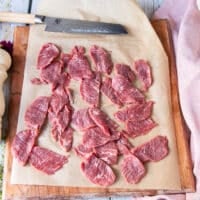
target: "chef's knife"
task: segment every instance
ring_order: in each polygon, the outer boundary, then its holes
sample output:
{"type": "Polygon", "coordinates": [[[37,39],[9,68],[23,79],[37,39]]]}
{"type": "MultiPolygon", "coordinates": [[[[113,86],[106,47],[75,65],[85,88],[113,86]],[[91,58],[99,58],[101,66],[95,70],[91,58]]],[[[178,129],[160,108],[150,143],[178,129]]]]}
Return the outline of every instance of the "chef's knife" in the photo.
{"type": "Polygon", "coordinates": [[[127,32],[125,28],[120,24],[109,23],[101,22],[89,21],[72,19],[60,18],[44,16],[31,14],[19,13],[4,12],[0,12],[0,22],[22,23],[31,24],[42,24],[42,23],[46,24],[46,26],[45,30],[51,32],[63,32],[72,33],[99,34],[126,34],[127,32]]]}

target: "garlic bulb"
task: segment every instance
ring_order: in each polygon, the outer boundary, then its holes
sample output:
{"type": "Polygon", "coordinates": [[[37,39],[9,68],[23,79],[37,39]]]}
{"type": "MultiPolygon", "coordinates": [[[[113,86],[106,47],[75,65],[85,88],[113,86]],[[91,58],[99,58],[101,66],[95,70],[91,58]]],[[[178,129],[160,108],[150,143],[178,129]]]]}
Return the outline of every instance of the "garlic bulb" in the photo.
{"type": "Polygon", "coordinates": [[[7,70],[10,68],[11,64],[11,56],[4,50],[0,48],[0,139],[2,134],[1,131],[2,133],[2,117],[4,113],[5,109],[5,102],[3,90],[3,85],[7,77],[7,70]]]}

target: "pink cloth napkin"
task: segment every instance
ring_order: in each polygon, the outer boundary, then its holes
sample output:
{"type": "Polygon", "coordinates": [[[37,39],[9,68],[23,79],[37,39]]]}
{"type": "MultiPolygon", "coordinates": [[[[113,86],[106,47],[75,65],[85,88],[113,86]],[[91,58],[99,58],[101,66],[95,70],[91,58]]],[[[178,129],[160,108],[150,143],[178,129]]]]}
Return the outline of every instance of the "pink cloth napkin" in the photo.
{"type": "Polygon", "coordinates": [[[189,128],[191,132],[190,137],[190,146],[194,167],[193,171],[196,178],[196,193],[191,193],[176,195],[161,196],[149,197],[135,198],[135,200],[200,200],[200,11],[197,7],[196,0],[164,0],[164,1],[160,8],[155,12],[153,17],[158,19],[163,18],[168,20],[171,26],[174,45],[175,49],[178,78],[180,101],[183,115],[189,128]]]}
{"type": "Polygon", "coordinates": [[[193,163],[194,163],[194,167],[193,171],[196,178],[196,193],[185,194],[164,196],[148,197],[141,198],[140,200],[160,200],[158,199],[167,200],[200,200],[200,12],[197,7],[196,0],[164,0],[162,5],[155,13],[153,17],[156,18],[163,18],[168,19],[171,26],[174,44],[175,48],[179,88],[181,108],[182,108],[183,115],[189,128],[191,132],[190,139],[190,145],[193,163]]]}

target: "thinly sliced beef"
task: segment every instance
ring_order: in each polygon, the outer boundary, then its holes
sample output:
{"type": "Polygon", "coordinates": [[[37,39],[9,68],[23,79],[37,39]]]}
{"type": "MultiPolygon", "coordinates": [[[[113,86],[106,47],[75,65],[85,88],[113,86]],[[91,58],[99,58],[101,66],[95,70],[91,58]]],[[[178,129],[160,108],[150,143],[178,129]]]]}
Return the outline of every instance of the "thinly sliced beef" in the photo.
{"type": "Polygon", "coordinates": [[[62,131],[60,130],[59,129],[56,123],[52,125],[51,128],[51,133],[52,139],[56,142],[58,142],[59,138],[59,134],[60,135],[62,131]]]}
{"type": "Polygon", "coordinates": [[[48,66],[52,61],[59,56],[60,52],[59,48],[54,44],[52,43],[46,43],[48,44],[44,44],[41,49],[39,53],[39,54],[37,62],[37,67],[38,69],[42,69],[48,66]]]}
{"type": "Polygon", "coordinates": [[[97,108],[89,108],[89,113],[92,119],[95,123],[97,126],[101,128],[104,134],[108,135],[112,134],[112,135],[116,133],[119,126],[116,122],[111,119],[108,115],[101,110],[97,108]]]}
{"type": "Polygon", "coordinates": [[[116,164],[118,160],[118,150],[116,145],[115,142],[110,142],[108,143],[103,145],[95,148],[95,150],[94,150],[97,157],[106,162],[107,164],[112,165],[116,164]]]}
{"type": "Polygon", "coordinates": [[[152,113],[153,103],[155,102],[151,101],[147,101],[149,102],[144,102],[144,103],[131,106],[127,107],[126,109],[122,110],[119,111],[114,114],[115,118],[123,122],[128,121],[126,120],[135,121],[141,121],[146,119],[150,117],[152,113]]]}
{"type": "Polygon", "coordinates": [[[113,65],[110,54],[103,48],[96,45],[92,45],[94,46],[91,46],[90,50],[90,54],[92,58],[93,62],[94,61],[96,68],[97,71],[102,72],[108,74],[110,74],[112,71],[113,65]]]}
{"type": "Polygon", "coordinates": [[[50,64],[45,68],[41,70],[40,76],[41,80],[47,83],[56,84],[60,79],[62,73],[63,67],[63,63],[60,59],[59,61],[55,61],[50,64]]]}
{"type": "Polygon", "coordinates": [[[52,109],[52,111],[56,114],[57,114],[63,109],[66,104],[69,104],[69,100],[68,96],[66,96],[62,95],[62,96],[58,94],[53,93],[50,98],[50,105],[49,105],[52,109]]]}
{"type": "Polygon", "coordinates": [[[89,111],[90,116],[94,122],[95,122],[98,127],[100,127],[105,135],[109,135],[111,134],[110,131],[108,124],[108,118],[109,118],[104,112],[97,108],[90,108],[89,111]]]}
{"type": "Polygon", "coordinates": [[[77,54],[85,54],[85,47],[81,46],[76,46],[78,45],[74,46],[71,52],[72,55],[77,54]]]}
{"type": "Polygon", "coordinates": [[[91,105],[95,107],[97,107],[99,106],[100,94],[101,77],[100,73],[95,73],[93,78],[87,79],[83,79],[80,86],[80,92],[83,99],[84,100],[91,105]]]}
{"type": "Polygon", "coordinates": [[[97,127],[95,127],[93,128],[88,129],[84,132],[83,137],[83,143],[87,148],[91,148],[100,146],[105,144],[111,141],[113,141],[119,139],[120,135],[121,134],[116,134],[109,136],[104,134],[101,128],[97,127]]]}
{"type": "Polygon", "coordinates": [[[129,78],[119,75],[117,75],[113,77],[112,82],[112,86],[117,93],[120,94],[125,91],[133,87],[133,84],[127,79],[129,78]]]}
{"type": "Polygon", "coordinates": [[[90,65],[88,60],[86,56],[82,54],[74,54],[68,64],[68,72],[73,79],[78,80],[85,78],[87,78],[89,79],[93,77],[93,74],[90,68],[90,65]]]}
{"type": "Polygon", "coordinates": [[[149,118],[141,121],[136,122],[132,121],[127,121],[126,125],[127,129],[127,132],[129,136],[134,138],[135,137],[140,136],[146,134],[150,131],[156,126],[157,126],[157,124],[153,119],[149,118]]]}
{"type": "Polygon", "coordinates": [[[63,150],[67,152],[71,150],[73,141],[73,129],[72,129],[69,127],[60,133],[58,141],[60,145],[63,149],[63,150]]]}
{"type": "Polygon", "coordinates": [[[127,134],[123,131],[121,131],[120,134],[121,134],[119,139],[116,141],[116,146],[117,144],[118,151],[120,155],[124,155],[129,154],[131,150],[133,147],[133,146],[129,141],[127,137],[125,135],[127,134]]]}
{"type": "Polygon", "coordinates": [[[70,79],[71,81],[69,74],[67,72],[63,72],[55,82],[53,82],[52,87],[52,92],[55,93],[56,93],[64,96],[69,94],[67,94],[68,92],[68,87],[70,83],[70,79]]]}
{"type": "Polygon", "coordinates": [[[32,149],[35,143],[37,135],[37,132],[33,130],[27,130],[29,129],[25,130],[24,130],[17,133],[14,138],[12,143],[11,150],[13,157],[19,162],[23,165],[25,165],[27,162],[30,155],[32,149]]]}
{"type": "Polygon", "coordinates": [[[162,136],[157,136],[155,137],[149,141],[137,147],[133,150],[133,154],[139,158],[142,162],[151,161],[156,162],[161,160],[167,156],[169,152],[168,141],[166,137],[162,136]]]}
{"type": "Polygon", "coordinates": [[[32,150],[29,160],[30,164],[37,169],[49,175],[51,175],[53,174],[61,168],[62,168],[65,163],[68,162],[68,158],[67,157],[54,152],[45,148],[39,147],[40,146],[35,146],[32,150]]]}
{"type": "Polygon", "coordinates": [[[130,155],[126,155],[122,161],[121,166],[121,170],[122,174],[125,178],[127,182],[131,184],[135,184],[137,183],[145,176],[146,172],[146,171],[143,164],[138,158],[133,155],[129,154],[130,155]]]}
{"type": "MultiPolygon", "coordinates": [[[[57,114],[53,111],[51,107],[48,109],[48,119],[50,123],[52,128],[54,129],[58,129],[57,118],[57,114]]],[[[60,131],[59,129],[58,131],[60,131]]]]}
{"type": "Polygon", "coordinates": [[[53,126],[56,126],[58,130],[62,132],[68,127],[71,120],[71,110],[67,107],[69,106],[65,105],[62,110],[58,113],[53,112],[51,108],[48,111],[50,121],[53,126]]]}
{"type": "Polygon", "coordinates": [[[101,88],[102,93],[110,99],[111,101],[112,102],[117,105],[122,106],[122,102],[119,99],[117,92],[113,89],[112,84],[112,79],[107,77],[105,80],[106,81],[103,81],[101,88]]]}
{"type": "Polygon", "coordinates": [[[143,90],[146,91],[147,91],[150,86],[151,86],[153,82],[151,69],[150,64],[143,60],[138,60],[136,61],[135,61],[134,65],[136,73],[138,77],[141,81],[143,85],[143,90]]]}
{"type": "Polygon", "coordinates": [[[131,88],[126,90],[119,94],[119,97],[120,101],[124,103],[125,104],[134,104],[143,103],[145,101],[145,97],[144,94],[137,88],[133,87],[131,88]]]}
{"type": "Polygon", "coordinates": [[[81,158],[85,158],[84,159],[89,157],[93,152],[93,148],[87,147],[87,146],[83,144],[79,144],[78,146],[74,148],[75,151],[77,155],[81,157],[81,158]]]}
{"type": "Polygon", "coordinates": [[[133,103],[134,104],[140,103],[144,102],[145,98],[144,94],[137,88],[133,86],[133,84],[125,77],[121,75],[116,75],[112,80],[112,86],[117,93],[118,93],[118,97],[121,102],[125,104],[133,103]]]}
{"type": "Polygon", "coordinates": [[[92,127],[95,127],[96,125],[92,119],[91,118],[88,111],[88,107],[87,109],[81,109],[77,111],[76,110],[72,116],[72,121],[71,123],[72,125],[75,129],[83,131],[92,127]]]}
{"type": "Polygon", "coordinates": [[[123,64],[116,64],[115,67],[117,74],[118,74],[126,78],[131,82],[132,82],[134,81],[136,77],[135,78],[135,73],[131,70],[130,66],[123,64]]]}
{"type": "Polygon", "coordinates": [[[72,54],[65,53],[61,53],[61,60],[63,61],[64,67],[65,68],[67,68],[67,66],[72,56],[70,55],[72,54]]]}
{"type": "MultiPolygon", "coordinates": [[[[70,151],[72,147],[73,137],[73,131],[69,126],[71,120],[72,110],[73,112],[70,102],[68,94],[65,93],[54,91],[51,97],[50,106],[48,110],[48,117],[51,124],[51,135],[53,139],[57,142],[58,142],[62,149],[66,151],[70,151]]],[[[65,89],[68,90],[68,89],[69,88],[65,89]]]]}
{"type": "Polygon", "coordinates": [[[67,107],[69,106],[65,106],[61,112],[59,112],[59,114],[57,116],[57,123],[62,131],[63,131],[68,127],[71,120],[71,110],[67,107]]]}
{"type": "Polygon", "coordinates": [[[104,187],[112,185],[115,182],[116,178],[116,177],[111,167],[105,163],[105,162],[100,159],[99,159],[93,155],[91,155],[87,160],[81,163],[81,168],[86,177],[93,183],[104,187]]]}
{"type": "Polygon", "coordinates": [[[46,118],[49,104],[50,99],[49,97],[41,96],[40,96],[31,103],[27,109],[25,113],[25,121],[28,127],[30,127],[36,129],[40,129],[44,123],[44,122],[46,118]]]}
{"type": "Polygon", "coordinates": [[[69,126],[68,128],[64,130],[60,130],[58,126],[57,125],[53,125],[51,131],[51,135],[55,142],[57,142],[63,150],[67,152],[71,150],[73,141],[73,128],[72,130],[69,126]]]}

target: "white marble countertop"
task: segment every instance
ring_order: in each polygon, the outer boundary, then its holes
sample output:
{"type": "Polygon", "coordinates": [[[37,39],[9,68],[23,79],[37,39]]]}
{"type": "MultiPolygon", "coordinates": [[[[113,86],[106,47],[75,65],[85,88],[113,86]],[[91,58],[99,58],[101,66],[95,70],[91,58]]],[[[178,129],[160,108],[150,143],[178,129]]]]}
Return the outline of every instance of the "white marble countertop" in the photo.
{"type": "MultiPolygon", "coordinates": [[[[0,0],[0,11],[4,11],[21,12],[28,12],[29,8],[29,4],[32,2],[30,11],[33,13],[36,11],[39,0],[0,0]]],[[[152,13],[159,7],[163,0],[136,0],[140,5],[149,18],[150,16],[151,18],[152,13]]],[[[11,40],[12,42],[13,34],[13,30],[16,25],[12,25],[7,23],[0,23],[0,40],[11,40]]],[[[4,142],[0,142],[0,200],[1,198],[2,178],[3,161],[4,149],[4,142]]],[[[116,200],[133,200],[133,197],[110,197],[106,198],[103,197],[99,198],[94,198],[97,200],[111,200],[109,199],[116,200]]]]}

